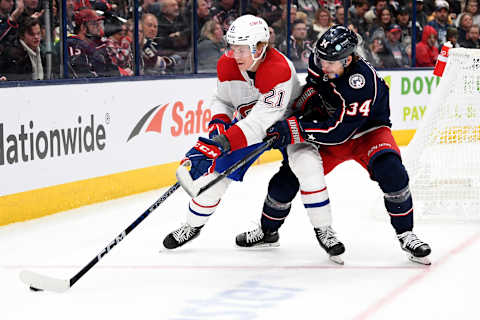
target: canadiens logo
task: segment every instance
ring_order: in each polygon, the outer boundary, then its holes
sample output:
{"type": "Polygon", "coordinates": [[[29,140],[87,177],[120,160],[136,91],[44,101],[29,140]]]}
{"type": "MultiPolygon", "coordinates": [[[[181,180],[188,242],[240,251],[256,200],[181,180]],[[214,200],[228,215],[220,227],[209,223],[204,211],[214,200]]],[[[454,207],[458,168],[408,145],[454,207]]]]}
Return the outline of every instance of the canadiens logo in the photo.
{"type": "Polygon", "coordinates": [[[360,89],[364,87],[365,83],[365,79],[363,75],[357,73],[349,77],[349,85],[354,89],[360,89]]]}

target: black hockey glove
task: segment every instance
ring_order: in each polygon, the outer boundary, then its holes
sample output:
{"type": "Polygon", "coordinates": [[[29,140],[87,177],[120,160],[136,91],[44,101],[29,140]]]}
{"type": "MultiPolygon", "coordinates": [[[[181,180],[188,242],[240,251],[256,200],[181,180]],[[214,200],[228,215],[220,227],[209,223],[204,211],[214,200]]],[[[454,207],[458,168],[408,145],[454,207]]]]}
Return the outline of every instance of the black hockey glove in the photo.
{"type": "Polygon", "coordinates": [[[324,100],[320,93],[312,86],[305,86],[303,92],[295,101],[294,106],[294,110],[297,115],[303,115],[303,118],[307,120],[316,120],[323,121],[327,119],[329,115],[335,111],[333,107],[324,100]]]}
{"type": "Polygon", "coordinates": [[[272,148],[276,149],[280,149],[285,147],[290,144],[300,143],[306,141],[303,137],[303,130],[300,125],[296,117],[291,117],[277,122],[267,130],[267,137],[276,136],[276,139],[272,145],[272,148]]]}

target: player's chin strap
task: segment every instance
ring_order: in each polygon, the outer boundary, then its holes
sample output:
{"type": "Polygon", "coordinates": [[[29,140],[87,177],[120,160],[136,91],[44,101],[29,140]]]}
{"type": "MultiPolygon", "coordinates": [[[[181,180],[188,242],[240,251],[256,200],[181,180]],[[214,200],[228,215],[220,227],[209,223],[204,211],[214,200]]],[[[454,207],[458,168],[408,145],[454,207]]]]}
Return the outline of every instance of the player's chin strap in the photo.
{"type": "Polygon", "coordinates": [[[219,173],[214,172],[215,177],[211,180],[199,179],[193,180],[186,166],[184,165],[179,166],[176,171],[176,175],[178,182],[187,193],[193,198],[197,197],[208,189],[212,186],[216,184],[221,180],[229,175],[271,147],[276,138],[275,135],[274,137],[270,137],[266,140],[256,149],[252,151],[243,158],[239,160],[223,172],[219,173]]]}
{"type": "Polygon", "coordinates": [[[266,50],[268,46],[269,45],[265,45],[263,48],[261,53],[258,58],[255,58],[253,53],[252,55],[253,61],[253,62],[248,70],[248,71],[252,71],[251,69],[255,66],[257,62],[265,57],[266,50]]]}

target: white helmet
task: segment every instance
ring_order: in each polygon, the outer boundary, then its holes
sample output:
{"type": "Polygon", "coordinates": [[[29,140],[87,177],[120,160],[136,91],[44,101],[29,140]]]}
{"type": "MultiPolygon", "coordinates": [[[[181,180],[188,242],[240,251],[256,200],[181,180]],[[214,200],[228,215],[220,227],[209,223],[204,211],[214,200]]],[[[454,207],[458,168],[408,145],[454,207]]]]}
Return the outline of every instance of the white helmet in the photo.
{"type": "Polygon", "coordinates": [[[257,17],[253,15],[248,14],[239,17],[231,24],[226,34],[226,42],[230,45],[248,45],[253,56],[255,55],[258,42],[263,42],[268,43],[270,36],[268,25],[263,18],[257,17]]]}

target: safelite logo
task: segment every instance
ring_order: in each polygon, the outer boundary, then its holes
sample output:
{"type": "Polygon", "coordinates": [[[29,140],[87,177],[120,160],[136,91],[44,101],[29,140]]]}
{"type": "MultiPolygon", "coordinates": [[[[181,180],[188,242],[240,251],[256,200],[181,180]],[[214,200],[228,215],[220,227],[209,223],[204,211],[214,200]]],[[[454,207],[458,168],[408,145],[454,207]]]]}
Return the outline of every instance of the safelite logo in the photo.
{"type": "Polygon", "coordinates": [[[203,104],[203,100],[199,100],[197,104],[197,108],[194,110],[183,111],[186,109],[184,104],[182,101],[178,101],[172,104],[170,103],[163,104],[156,106],[145,113],[134,127],[129,136],[127,142],[142,133],[151,132],[155,132],[161,134],[169,134],[173,137],[203,133],[208,132],[208,124],[211,119],[211,113],[210,109],[202,109],[203,104]],[[168,125],[173,122],[173,125],[168,125]]]}

